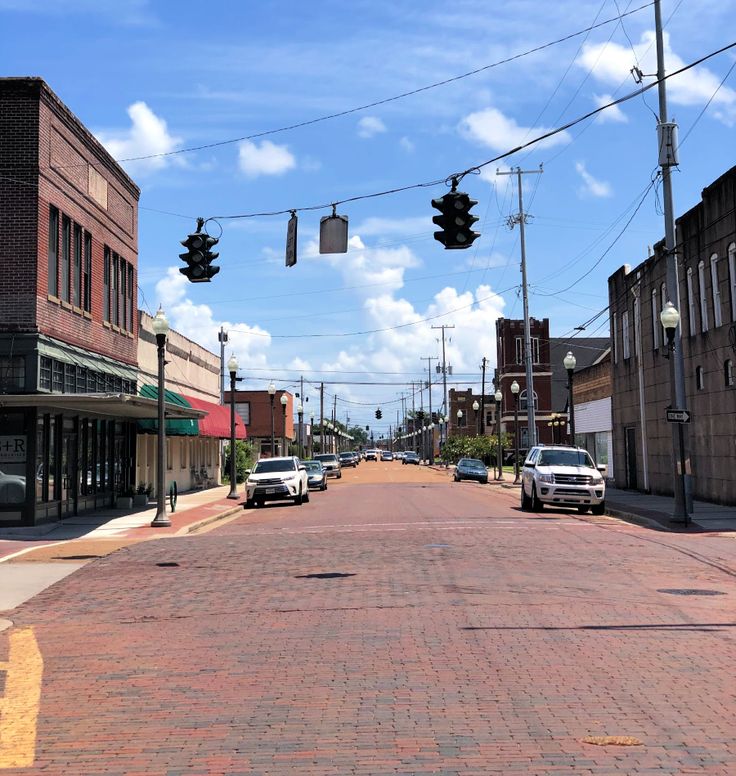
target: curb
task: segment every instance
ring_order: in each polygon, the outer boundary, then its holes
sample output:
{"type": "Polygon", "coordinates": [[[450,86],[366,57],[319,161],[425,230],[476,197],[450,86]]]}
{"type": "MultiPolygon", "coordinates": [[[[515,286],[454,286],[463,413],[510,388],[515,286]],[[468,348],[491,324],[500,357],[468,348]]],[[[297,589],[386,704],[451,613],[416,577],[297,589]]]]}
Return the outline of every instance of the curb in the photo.
{"type": "Polygon", "coordinates": [[[655,520],[620,509],[606,507],[605,515],[617,518],[630,523],[664,532],[673,532],[673,530],[655,520]]]}
{"type": "Polygon", "coordinates": [[[174,535],[177,536],[190,534],[205,526],[224,519],[232,515],[243,511],[244,505],[240,503],[237,505],[227,509],[222,512],[207,517],[184,526],[177,530],[174,535]]]}

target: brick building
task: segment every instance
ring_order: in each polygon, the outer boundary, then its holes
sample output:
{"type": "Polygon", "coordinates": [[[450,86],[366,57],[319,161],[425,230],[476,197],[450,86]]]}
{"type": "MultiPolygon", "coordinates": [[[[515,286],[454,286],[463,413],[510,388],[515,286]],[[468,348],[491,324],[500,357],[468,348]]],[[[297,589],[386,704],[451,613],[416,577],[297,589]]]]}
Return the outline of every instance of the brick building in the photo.
{"type": "Polygon", "coordinates": [[[137,186],[40,78],[0,78],[0,229],[1,265],[14,270],[0,273],[0,524],[21,525],[58,519],[98,506],[107,506],[132,485],[134,477],[136,418],[155,415],[155,401],[137,396],[137,186]]]}
{"type": "MultiPolygon", "coordinates": [[[[234,392],[236,409],[246,426],[248,437],[253,444],[256,455],[262,457],[270,457],[271,451],[272,416],[275,455],[287,455],[289,446],[295,439],[294,416],[294,403],[292,394],[283,390],[277,390],[272,398],[266,390],[242,390],[234,392]],[[282,395],[288,400],[284,408],[281,402],[282,395]]],[[[226,390],[224,401],[227,406],[230,401],[230,392],[226,390]]]]}
{"type": "MultiPolygon", "coordinates": [[[[732,168],[703,190],[700,202],[675,222],[679,275],[679,299],[671,300],[679,312],[685,373],[686,399],[693,419],[686,430],[694,497],[726,504],[736,503],[736,480],[732,473],[736,465],[736,380],[733,369],[736,353],[736,167],[732,168]]],[[[612,348],[614,447],[616,454],[614,474],[617,485],[662,494],[673,494],[673,454],[672,425],[666,422],[665,411],[671,402],[668,352],[659,314],[666,300],[664,245],[655,245],[654,254],[633,269],[626,264],[608,278],[612,348]]]]}

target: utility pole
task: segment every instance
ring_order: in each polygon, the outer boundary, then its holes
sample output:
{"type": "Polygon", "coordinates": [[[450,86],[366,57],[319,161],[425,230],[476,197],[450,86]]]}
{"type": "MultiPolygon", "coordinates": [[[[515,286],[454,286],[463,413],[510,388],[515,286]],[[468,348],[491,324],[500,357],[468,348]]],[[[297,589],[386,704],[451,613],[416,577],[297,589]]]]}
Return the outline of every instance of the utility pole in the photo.
{"type": "Polygon", "coordinates": [[[337,401],[337,394],[334,395],[332,418],[333,428],[334,426],[333,435],[333,445],[334,449],[331,451],[336,454],[338,453],[337,430],[337,411],[336,407],[337,401]]]}
{"type": "MultiPolygon", "coordinates": [[[[445,324],[438,326],[431,326],[432,329],[442,329],[442,363],[443,385],[443,399],[444,415],[449,417],[449,410],[447,388],[447,369],[445,343],[445,329],[455,329],[454,325],[445,324]]],[[[445,431],[445,437],[444,442],[447,443],[447,437],[448,423],[443,423],[445,431]]],[[[445,455],[441,455],[441,459],[444,459],[445,455]]]]}
{"type": "MultiPolygon", "coordinates": [[[[668,122],[667,109],[663,38],[660,0],[654,0],[656,37],[659,110],[658,129],[659,162],[661,169],[665,234],[666,280],[668,298],[680,311],[679,286],[674,209],[670,167],[678,164],[676,124],[668,122]]],[[[692,505],[691,500],[690,463],[687,447],[686,429],[682,423],[672,423],[673,448],[674,498],[672,521],[688,524],[692,505]]],[[[674,409],[687,410],[681,331],[681,326],[674,329],[673,349],[670,354],[671,403],[674,409]]]]}
{"type": "Polygon", "coordinates": [[[480,407],[481,419],[481,427],[479,430],[479,435],[485,435],[484,409],[485,387],[485,381],[487,358],[484,356],[482,360],[482,387],[480,407]]]}
{"type": "Polygon", "coordinates": [[[523,211],[522,174],[541,174],[543,170],[541,164],[539,170],[532,170],[522,171],[520,167],[507,171],[497,171],[497,175],[517,175],[519,212],[516,216],[510,216],[509,225],[512,229],[514,224],[519,223],[520,229],[521,266],[524,321],[524,355],[526,380],[528,435],[528,449],[537,444],[535,417],[533,379],[533,368],[531,346],[530,321],[529,317],[525,247],[525,230],[526,216],[523,211]]]}
{"type": "Polygon", "coordinates": [[[320,385],[320,453],[325,453],[324,434],[324,385],[323,381],[320,385]]]}
{"type": "MultiPolygon", "coordinates": [[[[432,403],[432,393],[431,389],[432,385],[432,376],[431,369],[432,361],[436,361],[437,357],[420,357],[420,360],[426,360],[428,363],[428,388],[429,410],[429,425],[433,426],[432,403]]],[[[434,428],[429,428],[429,453],[428,457],[430,465],[434,463],[434,446],[433,442],[434,438],[434,428]]]]}

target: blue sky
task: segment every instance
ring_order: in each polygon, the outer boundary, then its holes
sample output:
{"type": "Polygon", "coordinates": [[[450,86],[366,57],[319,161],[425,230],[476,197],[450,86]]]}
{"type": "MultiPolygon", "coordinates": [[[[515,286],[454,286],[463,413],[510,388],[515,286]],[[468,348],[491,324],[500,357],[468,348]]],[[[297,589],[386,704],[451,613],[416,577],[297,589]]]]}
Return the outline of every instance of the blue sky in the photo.
{"type": "MultiPolygon", "coordinates": [[[[382,432],[395,417],[399,394],[426,372],[420,357],[441,354],[433,324],[455,324],[447,354],[461,388],[479,382],[482,356],[495,365],[494,323],[497,316],[521,317],[518,228],[510,231],[505,222],[518,206],[512,176],[496,176],[496,163],[464,179],[460,187],[476,199],[481,236],[468,251],[446,251],[433,237],[431,198],[444,194],[443,185],[339,205],[350,222],[350,253],[320,257],[316,249],[319,220],[329,209],[299,213],[299,264],[286,270],[283,261],[287,216],[221,220],[220,272],[210,284],[188,284],[179,271],[179,241],[195,228],[195,219],[307,207],[445,177],[484,161],[636,88],[629,69],[655,73],[654,8],[649,6],[623,19],[504,65],[384,105],[253,140],[123,164],[140,186],[139,306],[153,312],[162,303],[173,326],[217,353],[219,325],[227,327],[248,388],[261,388],[271,380],[291,390],[302,373],[309,384],[310,408],[318,406],[312,384],[326,380],[326,396],[338,395],[338,415],[382,432]],[[381,405],[384,421],[375,423],[372,412],[381,405]]],[[[144,0],[0,0],[0,21],[6,33],[0,59],[3,75],[40,75],[118,159],[168,152],[242,137],[348,110],[474,70],[578,31],[643,4],[626,0],[490,3],[477,0],[402,2],[384,0],[236,3],[148,2],[144,0]]],[[[653,188],[616,244],[601,258],[641,198],[656,167],[655,89],[503,162],[545,172],[525,179],[525,207],[532,216],[526,233],[531,315],[549,318],[553,335],[563,336],[607,306],[607,277],[623,263],[638,264],[664,232],[658,187],[653,188]]],[[[668,82],[670,116],[680,124],[681,163],[673,178],[676,211],[680,214],[697,203],[701,189],[735,163],[736,75],[724,79],[734,62],[733,50],[668,82]]],[[[732,42],[734,3],[709,0],[665,0],[668,71],[732,42]]],[[[593,337],[607,334],[605,315],[586,332],[593,337]]]]}

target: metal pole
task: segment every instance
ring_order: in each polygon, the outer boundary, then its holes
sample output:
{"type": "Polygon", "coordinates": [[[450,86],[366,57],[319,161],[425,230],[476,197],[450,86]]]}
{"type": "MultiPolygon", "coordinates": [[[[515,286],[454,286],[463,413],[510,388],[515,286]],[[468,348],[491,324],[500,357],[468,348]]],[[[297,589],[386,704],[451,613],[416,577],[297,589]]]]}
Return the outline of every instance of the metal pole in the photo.
{"type": "MultiPolygon", "coordinates": [[[[486,362],[487,360],[485,355],[482,360],[482,385],[480,407],[480,413],[481,425],[484,421],[484,409],[485,387],[486,362]]],[[[479,425],[479,435],[485,435],[485,431],[484,426],[479,425]]]]}
{"type": "Polygon", "coordinates": [[[324,412],[324,385],[323,381],[320,385],[320,453],[325,453],[324,431],[325,427],[324,412]]]}
{"type": "Polygon", "coordinates": [[[519,476],[519,438],[518,415],[519,397],[517,392],[514,396],[514,418],[515,440],[515,475],[514,484],[519,484],[520,479],[519,476]]]}
{"type": "MultiPolygon", "coordinates": [[[[666,284],[669,299],[680,311],[679,286],[673,195],[669,162],[660,154],[665,235],[666,271],[666,284]]],[[[689,513],[692,509],[691,498],[691,485],[688,474],[689,462],[684,431],[672,428],[673,445],[674,479],[673,485],[674,497],[672,522],[688,522],[689,513]]],[[[674,330],[673,349],[670,354],[671,402],[674,409],[687,410],[687,402],[685,388],[684,365],[680,327],[674,330]]],[[[660,0],[654,0],[657,59],[657,69],[659,108],[658,137],[663,137],[661,125],[667,123],[667,109],[663,38],[660,0]]]]}
{"type": "Polygon", "coordinates": [[[299,442],[298,446],[300,459],[304,459],[304,451],[302,431],[303,427],[303,411],[298,413],[298,426],[299,442]]]}
{"type": "Polygon", "coordinates": [[[502,401],[497,402],[498,419],[497,423],[498,439],[497,455],[498,461],[498,480],[503,480],[503,473],[502,469],[503,463],[502,439],[501,434],[501,409],[502,401]]]}
{"type": "Polygon", "coordinates": [[[569,395],[568,399],[569,407],[570,441],[571,445],[575,446],[575,427],[574,410],[573,387],[573,376],[574,370],[568,368],[568,387],[569,395]]]}
{"type": "Polygon", "coordinates": [[[156,487],[157,505],[156,515],[151,523],[151,527],[166,527],[172,524],[166,513],[166,497],[165,488],[166,454],[165,409],[165,398],[164,394],[165,388],[165,354],[166,334],[156,334],[158,362],[158,415],[157,454],[157,483],[156,487]]]}
{"type": "Polygon", "coordinates": [[[281,443],[282,447],[282,455],[285,456],[287,455],[286,437],[286,424],[285,420],[286,416],[286,404],[282,404],[282,439],[281,443]]]}
{"type": "Polygon", "coordinates": [[[231,370],[230,375],[230,470],[230,491],[227,498],[234,499],[238,498],[236,478],[237,474],[236,469],[236,435],[235,412],[235,402],[236,372],[231,370]]]}
{"type": "Polygon", "coordinates": [[[271,420],[271,457],[275,457],[275,437],[274,414],[274,394],[270,394],[271,420]]]}

